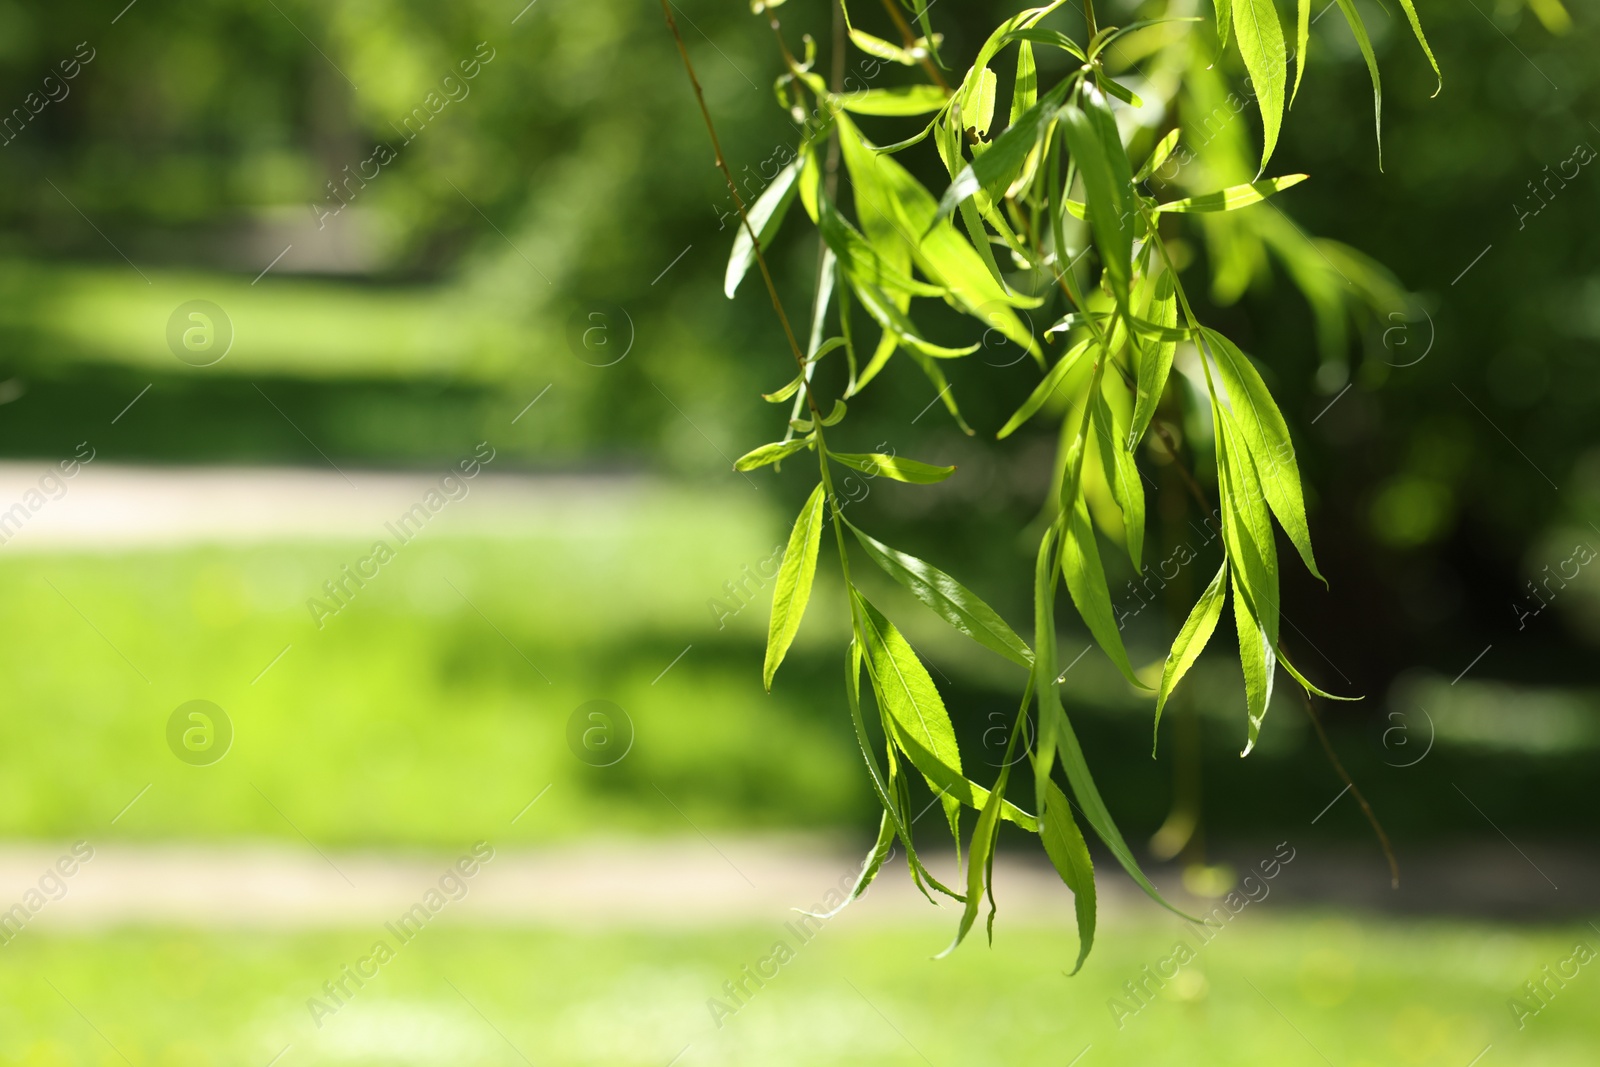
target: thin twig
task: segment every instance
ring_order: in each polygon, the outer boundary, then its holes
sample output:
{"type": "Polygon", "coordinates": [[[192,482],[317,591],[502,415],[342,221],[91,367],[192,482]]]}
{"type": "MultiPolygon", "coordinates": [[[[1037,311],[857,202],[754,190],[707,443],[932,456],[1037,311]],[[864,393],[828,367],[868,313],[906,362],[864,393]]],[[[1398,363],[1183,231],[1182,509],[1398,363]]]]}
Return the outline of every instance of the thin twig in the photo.
{"type": "Polygon", "coordinates": [[[916,36],[902,14],[895,5],[895,0],[882,0],[883,6],[894,22],[902,37],[905,49],[917,57],[922,67],[938,86],[949,93],[950,87],[935,64],[930,59],[925,48],[918,45],[916,36]]]}
{"type": "Polygon", "coordinates": [[[1348,789],[1356,799],[1369,823],[1375,832],[1390,867],[1392,888],[1399,889],[1399,874],[1397,860],[1384,830],[1366,799],[1338,758],[1315,711],[1308,692],[1301,689],[1307,714],[1328,759],[1348,789]]]}
{"type": "MultiPolygon", "coordinates": [[[[759,236],[751,224],[742,198],[724,157],[704,95],[686,48],[684,40],[672,15],[669,0],[660,0],[663,14],[682,58],[708,132],[714,152],[716,165],[723,174],[731,196],[752,244],[753,251],[772,303],[781,323],[787,340],[803,378],[806,367],[806,359],[797,341],[762,252],[759,236]]],[[[808,404],[816,420],[820,423],[821,415],[807,381],[804,385],[808,404]]]]}

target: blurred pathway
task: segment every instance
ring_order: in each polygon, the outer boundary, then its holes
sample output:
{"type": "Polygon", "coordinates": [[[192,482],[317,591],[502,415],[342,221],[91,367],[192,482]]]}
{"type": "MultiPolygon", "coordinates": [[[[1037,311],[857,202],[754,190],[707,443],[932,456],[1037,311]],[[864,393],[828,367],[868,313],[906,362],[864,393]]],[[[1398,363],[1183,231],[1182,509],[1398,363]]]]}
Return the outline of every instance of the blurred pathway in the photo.
{"type": "MultiPolygon", "coordinates": [[[[390,472],[301,468],[116,466],[100,458],[64,478],[56,465],[42,460],[0,462],[0,546],[6,553],[92,550],[205,543],[259,543],[296,538],[371,539],[441,485],[449,470],[390,472]]],[[[582,519],[593,523],[649,490],[645,479],[614,475],[523,475],[484,469],[474,478],[446,484],[442,495],[452,501],[439,511],[444,528],[456,533],[535,531],[582,519]]]]}
{"type": "MultiPolygon", "coordinates": [[[[707,929],[795,920],[794,909],[825,908],[828,890],[850,886],[861,856],[815,837],[691,839],[605,840],[537,849],[500,850],[469,877],[449,877],[455,863],[469,853],[320,853],[305,845],[103,845],[67,878],[46,875],[70,849],[67,845],[0,844],[0,924],[20,905],[29,928],[68,930],[137,923],[210,928],[299,928],[381,926],[426,903],[449,922],[579,928],[707,929]]],[[[1559,921],[1600,915],[1600,858],[1590,849],[1524,843],[1537,867],[1499,841],[1401,856],[1403,888],[1390,890],[1385,863],[1372,847],[1303,844],[1268,888],[1273,907],[1325,906],[1405,914],[1438,914],[1520,921],[1559,921]]],[[[1021,924],[1072,925],[1072,899],[1053,871],[1025,854],[1010,854],[996,862],[996,894],[1004,919],[1021,924]]],[[[878,925],[953,922],[959,914],[949,902],[936,911],[911,886],[904,864],[896,857],[865,898],[846,911],[878,925]]],[[[1098,891],[1103,921],[1178,922],[1141,895],[1125,876],[1101,863],[1098,891]]],[[[1184,894],[1171,867],[1150,872],[1175,904],[1200,913],[1218,905],[1184,894]]],[[[1228,857],[1241,873],[1274,849],[1266,844],[1228,857]]],[[[946,854],[932,849],[938,877],[957,885],[946,854]]]]}

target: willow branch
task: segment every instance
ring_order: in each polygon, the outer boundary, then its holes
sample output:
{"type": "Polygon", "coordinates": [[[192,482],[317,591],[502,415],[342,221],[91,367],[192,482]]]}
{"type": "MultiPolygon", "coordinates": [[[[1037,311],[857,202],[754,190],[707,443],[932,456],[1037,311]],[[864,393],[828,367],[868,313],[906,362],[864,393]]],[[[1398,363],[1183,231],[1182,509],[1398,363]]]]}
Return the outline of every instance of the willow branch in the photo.
{"type": "MultiPolygon", "coordinates": [[[[672,14],[669,0],[661,0],[662,11],[684,64],[711,141],[717,166],[723,175],[743,225],[752,243],[753,252],[775,311],[780,321],[800,372],[804,376],[807,361],[795,336],[762,251],[759,237],[750,222],[744,203],[722,151],[704,95],[686,48],[685,43],[672,14]]],[[[819,425],[821,416],[808,382],[804,382],[808,405],[819,425]]]]}

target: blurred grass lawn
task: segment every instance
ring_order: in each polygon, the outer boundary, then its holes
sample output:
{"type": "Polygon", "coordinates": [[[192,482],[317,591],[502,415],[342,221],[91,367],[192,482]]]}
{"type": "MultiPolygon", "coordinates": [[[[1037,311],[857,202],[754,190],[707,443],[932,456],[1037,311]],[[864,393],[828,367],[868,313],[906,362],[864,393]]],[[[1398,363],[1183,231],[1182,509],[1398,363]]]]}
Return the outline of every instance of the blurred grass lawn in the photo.
{"type": "Polygon", "coordinates": [[[399,553],[320,631],[305,601],[371,549],[368,541],[0,557],[0,623],[12,638],[0,646],[0,676],[7,678],[11,725],[0,753],[0,837],[172,838],[277,837],[336,845],[457,844],[484,837],[511,842],[593,832],[687,832],[682,817],[657,795],[654,782],[702,826],[792,824],[797,810],[829,826],[861,819],[870,804],[836,683],[818,700],[803,682],[767,696],[758,676],[768,591],[720,630],[707,602],[745,567],[766,559],[783,535],[761,509],[734,496],[646,488],[551,509],[550,519],[509,537],[452,537],[431,529],[399,553]],[[589,768],[568,751],[567,720],[580,703],[609,699],[627,710],[638,732],[631,754],[614,768],[589,768]],[[237,733],[228,756],[211,767],[187,767],[166,748],[166,721],[179,703],[209,699],[229,713],[237,733]],[[507,823],[549,784],[537,816],[507,823]],[[111,828],[110,820],[148,784],[150,791],[111,828]]]}
{"type": "Polygon", "coordinates": [[[554,1064],[663,1067],[689,1044],[678,1065],[956,1064],[1178,1064],[1226,1067],[1316,1063],[1464,1067],[1492,1043],[1482,1063],[1588,1067],[1600,1038],[1600,978],[1586,969],[1518,1032],[1506,1000],[1542,966],[1564,960],[1577,940],[1596,941],[1590,927],[1539,928],[1268,913],[1222,931],[1157,999],[1117,1031],[1106,1004],[1125,981],[1169,954],[1178,929],[1161,918],[1109,924],[1081,976],[1063,977],[1075,944],[1071,929],[1006,927],[1003,914],[993,950],[975,940],[944,962],[927,959],[950,935],[946,925],[873,929],[844,915],[825,928],[717,1031],[705,1004],[723,983],[768,954],[783,922],[705,934],[620,932],[597,935],[442,926],[426,930],[341,1010],[315,1029],[305,1003],[322,983],[369,949],[375,931],[281,935],[127,930],[100,937],[48,935],[31,930],[0,951],[0,1065],[122,1064],[182,1067],[264,1065],[290,1045],[281,1067],[320,1064],[554,1064]]]}

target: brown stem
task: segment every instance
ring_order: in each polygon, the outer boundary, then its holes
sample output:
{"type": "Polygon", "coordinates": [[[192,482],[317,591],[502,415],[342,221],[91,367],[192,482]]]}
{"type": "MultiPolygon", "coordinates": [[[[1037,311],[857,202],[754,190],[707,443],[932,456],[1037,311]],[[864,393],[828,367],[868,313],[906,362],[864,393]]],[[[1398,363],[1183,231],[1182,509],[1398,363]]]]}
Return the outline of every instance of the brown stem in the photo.
{"type": "MultiPolygon", "coordinates": [[[[883,5],[902,36],[905,49],[913,53],[918,52],[917,38],[912,29],[896,5],[895,0],[882,0],[883,5]]],[[[920,65],[939,87],[948,92],[951,88],[924,49],[919,58],[920,65]]]]}
{"type": "MultiPolygon", "coordinates": [[[[717,166],[723,175],[744,227],[752,243],[753,251],[771,301],[803,378],[806,367],[806,359],[797,341],[762,252],[759,237],[750,222],[744,203],[722,152],[710,113],[683,39],[672,15],[669,0],[660,0],[663,13],[685,66],[711,141],[717,166]]],[[[808,382],[804,382],[808,405],[819,424],[821,416],[808,382]]]]}
{"type": "Polygon", "coordinates": [[[1333,767],[1357,801],[1378,839],[1390,867],[1392,888],[1399,889],[1399,874],[1397,860],[1387,836],[1371,807],[1338,758],[1313,707],[1309,694],[1302,690],[1306,711],[1324,751],[1333,767]]]}

